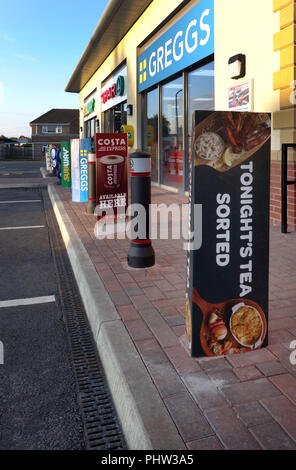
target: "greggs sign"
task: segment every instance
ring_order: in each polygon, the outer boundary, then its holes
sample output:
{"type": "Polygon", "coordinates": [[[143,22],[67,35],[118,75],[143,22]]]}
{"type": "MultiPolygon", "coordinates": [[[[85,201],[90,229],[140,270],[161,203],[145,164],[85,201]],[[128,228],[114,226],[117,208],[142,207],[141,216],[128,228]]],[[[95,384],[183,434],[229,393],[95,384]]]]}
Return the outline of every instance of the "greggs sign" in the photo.
{"type": "Polygon", "coordinates": [[[202,0],[194,7],[149,47],[138,57],[138,92],[141,92],[202,59],[214,53],[214,0],[202,0]]]}

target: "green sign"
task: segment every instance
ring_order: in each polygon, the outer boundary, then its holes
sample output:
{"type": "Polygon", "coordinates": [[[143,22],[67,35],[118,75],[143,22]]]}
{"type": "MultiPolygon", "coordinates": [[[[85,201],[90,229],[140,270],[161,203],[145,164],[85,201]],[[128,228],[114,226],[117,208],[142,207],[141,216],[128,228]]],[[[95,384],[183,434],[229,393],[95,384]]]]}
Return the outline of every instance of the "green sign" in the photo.
{"type": "Polygon", "coordinates": [[[116,91],[118,96],[123,96],[124,94],[124,90],[125,86],[124,81],[124,77],[122,76],[118,76],[116,87],[116,91]]]}
{"type": "Polygon", "coordinates": [[[71,187],[71,159],[70,142],[66,141],[62,142],[61,143],[61,181],[62,187],[71,187]]]}
{"type": "Polygon", "coordinates": [[[92,99],[87,105],[87,114],[90,114],[95,111],[95,99],[92,99]]]}

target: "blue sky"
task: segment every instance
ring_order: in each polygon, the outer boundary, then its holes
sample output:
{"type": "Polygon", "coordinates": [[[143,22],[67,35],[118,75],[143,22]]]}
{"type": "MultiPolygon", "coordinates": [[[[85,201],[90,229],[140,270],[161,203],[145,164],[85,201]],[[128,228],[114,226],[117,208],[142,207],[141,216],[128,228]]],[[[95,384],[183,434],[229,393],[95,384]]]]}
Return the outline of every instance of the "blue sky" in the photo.
{"type": "Polygon", "coordinates": [[[64,89],[109,0],[52,0],[48,1],[40,0],[0,0],[0,133],[9,136],[31,135],[30,121],[52,108],[78,108],[78,94],[65,93],[64,89]]]}

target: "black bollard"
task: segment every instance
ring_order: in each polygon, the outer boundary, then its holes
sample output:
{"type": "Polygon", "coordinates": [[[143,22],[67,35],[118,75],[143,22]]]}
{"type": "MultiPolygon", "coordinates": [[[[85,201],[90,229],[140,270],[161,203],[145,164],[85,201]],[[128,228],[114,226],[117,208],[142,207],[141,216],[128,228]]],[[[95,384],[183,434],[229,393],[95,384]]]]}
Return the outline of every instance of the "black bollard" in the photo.
{"type": "Polygon", "coordinates": [[[92,152],[89,152],[88,155],[88,202],[87,206],[86,211],[89,214],[93,214],[96,206],[96,154],[92,152]]]}
{"type": "Polygon", "coordinates": [[[145,210],[145,219],[142,223],[146,223],[145,233],[143,237],[139,237],[137,231],[132,235],[132,239],[127,258],[129,266],[135,268],[144,268],[153,266],[155,263],[155,255],[150,238],[150,214],[151,192],[151,155],[147,153],[138,151],[130,155],[131,177],[131,204],[141,204],[145,210]]]}

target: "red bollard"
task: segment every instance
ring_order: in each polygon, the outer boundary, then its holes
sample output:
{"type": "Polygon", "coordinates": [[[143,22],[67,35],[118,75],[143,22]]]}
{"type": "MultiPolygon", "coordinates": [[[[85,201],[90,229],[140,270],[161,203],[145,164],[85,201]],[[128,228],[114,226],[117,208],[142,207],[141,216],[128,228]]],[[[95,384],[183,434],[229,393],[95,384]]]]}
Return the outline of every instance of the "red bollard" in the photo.
{"type": "Polygon", "coordinates": [[[88,154],[88,202],[87,206],[86,211],[89,214],[93,214],[96,206],[96,154],[91,152],[89,153],[88,154]]]}

